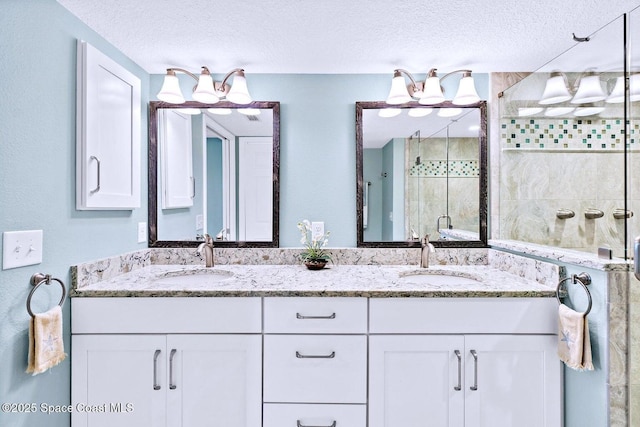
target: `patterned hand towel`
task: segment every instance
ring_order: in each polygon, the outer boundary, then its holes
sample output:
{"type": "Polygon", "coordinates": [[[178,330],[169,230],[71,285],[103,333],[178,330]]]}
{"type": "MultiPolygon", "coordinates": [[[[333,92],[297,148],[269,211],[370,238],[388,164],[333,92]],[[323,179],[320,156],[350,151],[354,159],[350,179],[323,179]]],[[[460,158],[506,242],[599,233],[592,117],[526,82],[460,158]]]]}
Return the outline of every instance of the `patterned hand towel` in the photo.
{"type": "Polygon", "coordinates": [[[579,313],[571,309],[562,303],[559,308],[558,354],[560,358],[568,367],[578,370],[593,370],[591,347],[589,334],[588,321],[583,313],[579,313]]]}
{"type": "Polygon", "coordinates": [[[31,318],[29,326],[29,343],[28,366],[26,372],[35,375],[41,373],[63,361],[66,356],[64,350],[62,320],[62,313],[60,305],[55,307],[44,313],[40,313],[31,318]]]}

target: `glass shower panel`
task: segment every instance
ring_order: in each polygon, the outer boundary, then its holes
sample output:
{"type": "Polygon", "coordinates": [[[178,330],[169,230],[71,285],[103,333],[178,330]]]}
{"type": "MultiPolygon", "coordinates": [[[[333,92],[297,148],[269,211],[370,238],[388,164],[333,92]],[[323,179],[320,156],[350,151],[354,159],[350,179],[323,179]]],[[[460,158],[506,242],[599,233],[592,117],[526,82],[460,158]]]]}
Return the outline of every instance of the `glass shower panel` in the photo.
{"type": "MultiPolygon", "coordinates": [[[[633,249],[634,239],[640,235],[640,7],[628,13],[627,24],[629,45],[628,80],[628,88],[627,101],[629,122],[628,127],[628,142],[627,146],[628,152],[628,183],[627,188],[628,194],[627,209],[634,214],[628,221],[628,254],[633,257],[633,249]]],[[[640,425],[640,283],[630,274],[629,285],[628,321],[629,333],[629,406],[630,426],[640,425]]]]}
{"type": "Polygon", "coordinates": [[[516,240],[595,253],[599,247],[610,247],[615,257],[625,257],[625,148],[624,103],[611,102],[618,78],[624,72],[624,25],[623,16],[589,36],[589,41],[580,42],[503,92],[500,102],[500,186],[499,227],[501,239],[516,240]]]}

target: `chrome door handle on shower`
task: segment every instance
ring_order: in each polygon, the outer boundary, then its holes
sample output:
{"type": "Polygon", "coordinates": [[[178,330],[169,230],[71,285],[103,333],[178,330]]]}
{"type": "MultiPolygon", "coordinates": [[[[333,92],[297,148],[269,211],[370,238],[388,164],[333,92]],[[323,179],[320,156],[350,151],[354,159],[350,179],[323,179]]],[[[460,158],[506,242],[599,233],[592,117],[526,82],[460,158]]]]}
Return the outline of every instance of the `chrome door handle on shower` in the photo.
{"type": "Polygon", "coordinates": [[[640,280],[640,236],[639,236],[635,239],[634,248],[634,274],[637,279],[640,280]]]}
{"type": "Polygon", "coordinates": [[[90,191],[91,194],[98,192],[100,190],[101,182],[101,163],[100,159],[96,156],[91,155],[93,156],[90,156],[90,160],[95,160],[97,164],[97,187],[91,190],[90,191]]]}

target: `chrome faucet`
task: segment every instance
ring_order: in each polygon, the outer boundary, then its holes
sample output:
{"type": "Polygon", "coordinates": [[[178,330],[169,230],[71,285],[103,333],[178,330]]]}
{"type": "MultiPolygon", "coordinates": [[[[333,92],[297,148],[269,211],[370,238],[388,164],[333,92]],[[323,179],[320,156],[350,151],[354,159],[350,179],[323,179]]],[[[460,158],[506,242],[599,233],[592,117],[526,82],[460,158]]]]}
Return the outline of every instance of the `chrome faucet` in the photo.
{"type": "Polygon", "coordinates": [[[434,246],[429,241],[429,236],[428,234],[424,236],[421,242],[421,251],[420,268],[429,268],[429,257],[431,252],[435,252],[434,246]]]}
{"type": "Polygon", "coordinates": [[[213,238],[208,234],[204,234],[204,242],[199,245],[197,249],[197,254],[202,256],[204,252],[205,264],[206,267],[214,267],[214,253],[213,238]]]}

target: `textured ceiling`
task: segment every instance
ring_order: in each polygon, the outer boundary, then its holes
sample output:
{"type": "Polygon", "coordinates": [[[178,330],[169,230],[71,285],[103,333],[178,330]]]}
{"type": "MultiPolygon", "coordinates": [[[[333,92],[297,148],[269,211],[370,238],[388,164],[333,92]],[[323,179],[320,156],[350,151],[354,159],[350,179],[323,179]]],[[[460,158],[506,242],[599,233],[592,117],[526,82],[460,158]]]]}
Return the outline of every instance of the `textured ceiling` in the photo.
{"type": "Polygon", "coordinates": [[[57,0],[66,8],[150,73],[163,73],[166,67],[178,66],[197,71],[201,65],[208,65],[213,72],[223,73],[239,66],[251,73],[391,73],[394,68],[404,68],[416,73],[424,73],[435,66],[442,72],[464,67],[478,72],[534,70],[575,44],[571,33],[584,38],[640,4],[640,0],[537,0],[533,1],[499,0],[320,0],[189,0],[57,0]]]}

